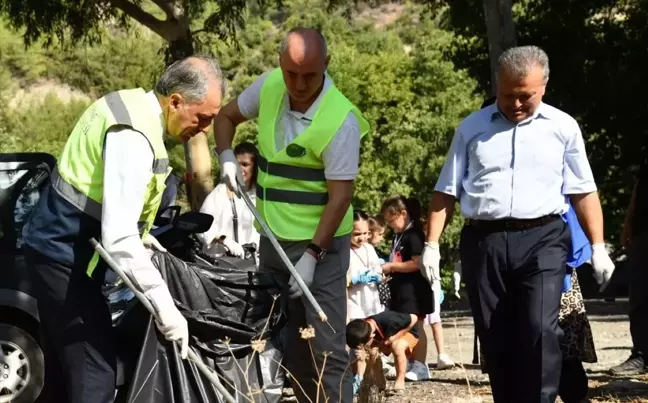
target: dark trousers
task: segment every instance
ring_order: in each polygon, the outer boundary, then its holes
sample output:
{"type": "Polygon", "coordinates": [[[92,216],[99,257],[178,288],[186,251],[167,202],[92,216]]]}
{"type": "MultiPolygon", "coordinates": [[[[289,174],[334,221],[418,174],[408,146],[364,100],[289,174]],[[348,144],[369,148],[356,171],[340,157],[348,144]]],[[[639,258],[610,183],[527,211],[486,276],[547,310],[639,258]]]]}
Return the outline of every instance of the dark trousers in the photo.
{"type": "MultiPolygon", "coordinates": [[[[312,285],[309,289],[327,316],[329,324],[322,322],[317,313],[305,297],[288,300],[288,322],[283,335],[284,363],[291,375],[290,379],[296,396],[300,403],[312,402],[351,403],[353,399],[353,392],[349,356],[346,350],[346,318],[347,314],[346,295],[346,274],[349,266],[350,252],[350,236],[335,237],[324,258],[317,264],[312,285]],[[314,330],[314,338],[302,337],[300,329],[312,326],[314,330]]],[[[267,237],[260,237],[260,270],[274,273],[286,288],[289,280],[288,270],[267,237]]],[[[292,242],[279,242],[293,265],[299,260],[307,247],[308,241],[292,242]]]]}
{"type": "Polygon", "coordinates": [[[629,292],[629,301],[630,309],[629,313],[630,331],[633,344],[633,354],[645,356],[648,355],[648,313],[648,271],[646,267],[648,264],[648,232],[632,238],[629,254],[629,269],[630,273],[629,292]]]}
{"type": "Polygon", "coordinates": [[[560,381],[559,396],[564,403],[580,403],[589,402],[588,395],[588,381],[586,373],[581,361],[577,360],[566,360],[568,361],[563,361],[560,381]]]}
{"type": "Polygon", "coordinates": [[[46,372],[44,394],[48,403],[111,403],[114,399],[115,390],[116,358],[111,319],[107,303],[101,291],[101,281],[95,281],[89,278],[82,269],[73,269],[57,263],[33,250],[28,248],[25,252],[31,278],[38,302],[42,342],[45,356],[46,372]]]}
{"type": "Polygon", "coordinates": [[[565,273],[566,255],[571,243],[569,227],[561,220],[557,220],[542,226],[518,231],[491,231],[471,226],[465,226],[461,233],[460,250],[463,272],[477,332],[482,342],[495,403],[515,403],[554,402],[558,394],[562,358],[559,342],[562,335],[558,322],[562,286],[565,273]]]}

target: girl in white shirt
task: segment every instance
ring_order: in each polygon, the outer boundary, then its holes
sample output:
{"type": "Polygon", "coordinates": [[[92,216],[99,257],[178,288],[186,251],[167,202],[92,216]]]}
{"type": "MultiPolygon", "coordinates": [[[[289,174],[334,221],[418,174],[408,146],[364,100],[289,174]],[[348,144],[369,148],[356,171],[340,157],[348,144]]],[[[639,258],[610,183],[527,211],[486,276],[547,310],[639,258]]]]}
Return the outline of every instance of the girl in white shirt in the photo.
{"type": "MultiPolygon", "coordinates": [[[[382,280],[382,271],[379,258],[373,246],[369,242],[369,216],[364,211],[354,211],[354,225],[351,237],[351,248],[349,269],[347,273],[347,322],[356,319],[363,319],[381,312],[385,309],[380,301],[378,285],[382,280]]],[[[366,362],[363,356],[355,351],[351,352],[353,359],[352,368],[354,372],[353,389],[354,396],[358,393],[366,367],[366,362]]]]}
{"type": "Polygon", "coordinates": [[[378,286],[382,278],[382,271],[379,258],[373,246],[367,242],[369,235],[368,218],[367,214],[361,211],[354,211],[354,227],[351,239],[351,246],[350,261],[347,279],[348,283],[348,293],[347,308],[349,320],[360,319],[382,312],[384,308],[380,301],[378,286]]]}
{"type": "MultiPolygon", "coordinates": [[[[230,191],[225,184],[221,183],[207,196],[199,212],[212,215],[214,220],[210,229],[206,232],[199,235],[204,245],[205,252],[212,255],[223,254],[223,245],[232,256],[243,257],[244,253],[242,245],[253,244],[258,248],[260,236],[254,225],[254,216],[243,200],[230,191]]],[[[258,151],[255,145],[249,142],[244,142],[237,145],[234,149],[234,153],[241,168],[247,194],[254,203],[256,198],[255,189],[257,173],[256,163],[258,151]]]]}

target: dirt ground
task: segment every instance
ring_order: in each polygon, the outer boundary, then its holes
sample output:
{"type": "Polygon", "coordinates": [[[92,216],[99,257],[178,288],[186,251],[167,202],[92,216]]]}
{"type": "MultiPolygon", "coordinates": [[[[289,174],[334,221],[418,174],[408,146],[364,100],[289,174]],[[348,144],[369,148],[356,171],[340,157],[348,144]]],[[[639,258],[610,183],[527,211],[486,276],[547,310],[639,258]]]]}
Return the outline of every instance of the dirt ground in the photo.
{"type": "MultiPolygon", "coordinates": [[[[473,348],[473,326],[472,319],[462,300],[448,307],[443,314],[446,351],[456,362],[463,365],[450,370],[435,371],[436,351],[429,327],[427,328],[429,345],[427,360],[431,367],[431,381],[407,383],[406,395],[385,399],[383,403],[417,403],[440,402],[448,403],[473,402],[493,402],[487,376],[482,374],[478,366],[472,364],[473,348]]],[[[630,353],[631,345],[627,315],[628,304],[626,299],[617,299],[615,303],[598,300],[586,301],[586,307],[594,335],[598,358],[598,362],[594,364],[585,364],[588,374],[590,387],[590,398],[596,403],[637,402],[648,402],[648,376],[632,377],[612,377],[607,374],[607,369],[625,360],[630,353]]]]}
{"type": "MultiPolygon", "coordinates": [[[[627,314],[628,304],[626,299],[618,299],[614,302],[607,302],[600,300],[586,301],[586,308],[595,339],[595,345],[597,350],[598,362],[593,364],[585,364],[589,379],[590,397],[593,402],[648,402],[648,377],[613,377],[607,374],[608,368],[621,362],[627,358],[630,352],[631,344],[627,314]]],[[[463,368],[441,371],[431,370],[432,379],[426,382],[408,383],[408,392],[405,398],[401,397],[397,399],[398,403],[449,402],[492,402],[487,375],[482,375],[478,367],[472,364],[473,348],[473,325],[469,310],[460,310],[465,307],[458,306],[453,310],[451,306],[444,314],[444,333],[447,351],[455,361],[463,363],[463,368]]],[[[431,335],[428,331],[428,363],[436,363],[436,352],[431,335]]]]}

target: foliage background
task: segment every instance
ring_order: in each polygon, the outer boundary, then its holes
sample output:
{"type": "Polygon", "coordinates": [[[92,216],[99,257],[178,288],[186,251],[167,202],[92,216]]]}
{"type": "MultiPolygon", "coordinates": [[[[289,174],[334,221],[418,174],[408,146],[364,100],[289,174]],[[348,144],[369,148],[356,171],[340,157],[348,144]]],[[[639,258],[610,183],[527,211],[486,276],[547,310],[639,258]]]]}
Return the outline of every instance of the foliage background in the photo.
{"type": "MultiPolygon", "coordinates": [[[[426,205],[456,125],[481,102],[476,81],[464,70],[458,69],[445,55],[453,39],[453,33],[439,29],[439,21],[421,6],[409,5],[395,23],[380,27],[370,18],[348,17],[358,9],[339,7],[328,10],[321,0],[292,0],[284,3],[283,8],[251,9],[245,16],[245,28],[237,33],[237,47],[209,37],[201,38],[201,48],[219,56],[229,82],[228,98],[232,98],[263,73],[276,67],[280,40],[290,28],[302,25],[320,27],[327,38],[332,58],[329,73],[336,84],[365,114],[371,125],[372,131],[363,141],[360,175],[356,183],[354,206],[377,215],[383,200],[394,193],[418,198],[426,205]]],[[[58,156],[76,119],[91,100],[115,89],[140,86],[150,89],[163,66],[162,41],[143,28],[133,27],[129,33],[106,27],[101,44],[64,46],[56,42],[48,49],[38,46],[24,47],[21,36],[0,25],[0,88],[6,88],[0,100],[0,152],[19,151],[46,151],[58,156]],[[15,93],[44,83],[66,84],[74,94],[66,94],[71,101],[61,100],[61,90],[17,100],[15,93]]],[[[455,221],[446,235],[447,259],[453,260],[460,221],[455,221]]],[[[255,140],[256,124],[250,121],[239,130],[235,141],[255,140]]],[[[184,172],[183,149],[179,147],[172,152],[172,162],[176,173],[184,172]]]]}
{"type": "MultiPolygon", "coordinates": [[[[279,42],[287,30],[299,25],[319,27],[327,37],[332,58],[329,73],[339,88],[363,111],[371,124],[371,132],[363,141],[360,175],[356,182],[354,205],[376,215],[383,200],[394,193],[418,198],[425,208],[453,134],[460,120],[480,105],[490,84],[483,8],[479,0],[428,0],[420,4],[379,0],[369,3],[314,0],[287,0],[281,5],[249,2],[234,44],[206,31],[195,35],[199,50],[218,55],[229,81],[228,101],[263,73],[276,67],[279,42]]],[[[552,71],[546,100],[578,118],[605,207],[607,239],[616,244],[638,163],[647,152],[640,147],[646,135],[644,89],[648,87],[648,58],[644,49],[648,39],[648,0],[595,0],[591,1],[519,0],[513,5],[519,44],[538,44],[549,53],[552,71]]],[[[139,86],[151,88],[164,65],[166,44],[159,36],[135,23],[126,31],[118,21],[100,28],[100,42],[59,43],[55,38],[50,47],[42,47],[42,40],[26,48],[20,33],[10,30],[6,21],[0,18],[0,152],[45,151],[58,156],[78,116],[92,100],[112,90],[139,86]]],[[[461,219],[455,218],[443,238],[446,276],[457,257],[456,248],[461,219]]],[[[179,146],[170,153],[176,174],[184,174],[183,149],[179,146]]],[[[256,124],[250,121],[240,128],[235,141],[255,138],[256,124]]],[[[214,11],[214,1],[192,17],[197,24],[214,11]]],[[[144,0],[141,5],[146,9],[151,3],[144,0]]]]}

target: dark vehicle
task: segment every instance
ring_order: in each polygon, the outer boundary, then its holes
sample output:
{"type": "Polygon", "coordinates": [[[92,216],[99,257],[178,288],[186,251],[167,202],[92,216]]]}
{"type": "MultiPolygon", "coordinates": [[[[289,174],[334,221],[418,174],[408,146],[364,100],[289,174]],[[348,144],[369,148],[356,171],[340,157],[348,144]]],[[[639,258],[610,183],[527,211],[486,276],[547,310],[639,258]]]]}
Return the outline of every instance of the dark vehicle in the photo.
{"type": "MultiPolygon", "coordinates": [[[[44,383],[44,355],[40,345],[38,309],[36,299],[32,292],[22,248],[22,228],[33,208],[37,204],[41,193],[49,183],[51,174],[57,162],[52,155],[44,153],[12,153],[0,155],[0,403],[34,403],[41,393],[44,383]]],[[[126,343],[131,340],[143,340],[145,329],[139,323],[148,317],[142,306],[132,303],[134,298],[131,292],[118,282],[113,272],[109,272],[104,292],[110,303],[117,338],[126,348],[119,352],[117,385],[125,385],[142,347],[136,343],[126,343]]],[[[179,240],[187,238],[190,232],[203,232],[211,226],[212,217],[193,213],[180,214],[180,208],[175,206],[170,209],[171,215],[159,218],[157,231],[169,242],[175,236],[178,250],[191,246],[179,240]]]]}
{"type": "Polygon", "coordinates": [[[0,154],[0,395],[0,403],[31,403],[35,401],[43,388],[44,380],[44,359],[42,350],[39,344],[39,320],[36,300],[32,294],[25,261],[22,252],[22,228],[33,207],[37,202],[42,191],[49,182],[50,175],[56,163],[55,158],[49,154],[39,153],[19,153],[15,154],[0,154]]]}
{"type": "MultiPolygon", "coordinates": [[[[151,232],[170,253],[158,254],[154,261],[168,279],[175,298],[183,303],[187,313],[193,317],[212,312],[197,323],[213,335],[240,341],[235,358],[218,352],[224,346],[218,341],[197,339],[212,368],[240,390],[246,386],[268,389],[270,395],[257,397],[266,403],[278,401],[283,380],[276,364],[282,359],[279,350],[268,348],[261,358],[251,352],[250,340],[276,336],[283,313],[281,308],[268,311],[270,296],[279,292],[272,276],[256,273],[255,245],[245,245],[246,260],[225,255],[216,258],[202,254],[202,246],[194,234],[208,230],[213,220],[211,216],[194,212],[181,213],[179,206],[170,206],[160,212],[151,232]],[[189,283],[188,273],[202,278],[203,287],[188,293],[184,291],[189,283]],[[255,363],[245,375],[236,369],[250,365],[251,358],[255,363]],[[199,304],[208,303],[209,310],[199,304]]],[[[57,159],[46,153],[0,154],[0,403],[51,403],[41,394],[44,384],[44,356],[40,344],[37,302],[32,292],[22,248],[22,228],[49,181],[57,159]]],[[[192,389],[178,383],[189,378],[198,391],[208,389],[208,382],[198,377],[188,363],[165,368],[148,367],[150,360],[175,359],[168,343],[159,340],[149,314],[130,291],[112,271],[108,270],[103,291],[109,303],[118,351],[116,402],[138,402],[182,401],[173,396],[180,386],[187,402],[203,401],[193,395],[192,389]],[[151,374],[152,368],[159,372],[154,382],[142,375],[151,374]],[[167,390],[166,400],[160,395],[162,388],[167,390]]]]}

